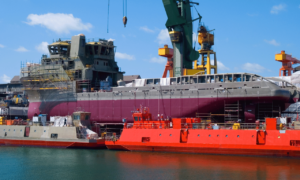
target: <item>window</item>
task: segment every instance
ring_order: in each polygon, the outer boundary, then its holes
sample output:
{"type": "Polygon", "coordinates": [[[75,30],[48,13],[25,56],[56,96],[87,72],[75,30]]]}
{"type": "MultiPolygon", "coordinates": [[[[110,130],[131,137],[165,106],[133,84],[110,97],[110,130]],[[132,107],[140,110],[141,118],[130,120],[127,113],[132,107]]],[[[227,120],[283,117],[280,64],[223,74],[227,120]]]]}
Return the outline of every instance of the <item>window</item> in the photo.
{"type": "Polygon", "coordinates": [[[52,133],[51,136],[51,138],[56,139],[58,138],[58,134],[52,133]]]}
{"type": "Polygon", "coordinates": [[[75,115],[73,116],[74,120],[80,120],[80,115],[75,115]]]}
{"type": "Polygon", "coordinates": [[[99,47],[98,46],[94,46],[95,55],[99,55],[98,54],[99,47]]]}
{"type": "Polygon", "coordinates": [[[137,121],[138,121],[138,117],[134,117],[134,120],[137,121]]]}
{"type": "Polygon", "coordinates": [[[60,46],[60,54],[65,55],[67,55],[68,50],[68,46],[60,46]]]}
{"type": "Polygon", "coordinates": [[[50,46],[49,48],[51,56],[52,55],[58,54],[58,46],[50,46]]]}

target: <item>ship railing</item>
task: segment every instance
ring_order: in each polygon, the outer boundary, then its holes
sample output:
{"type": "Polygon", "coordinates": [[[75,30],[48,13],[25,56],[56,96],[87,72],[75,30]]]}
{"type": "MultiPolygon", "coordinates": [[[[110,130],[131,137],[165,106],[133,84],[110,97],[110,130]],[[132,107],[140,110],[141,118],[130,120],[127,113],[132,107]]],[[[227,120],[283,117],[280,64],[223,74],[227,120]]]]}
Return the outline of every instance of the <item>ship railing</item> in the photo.
{"type": "Polygon", "coordinates": [[[230,130],[237,129],[245,129],[243,130],[250,129],[248,130],[255,129],[261,129],[263,128],[263,124],[260,124],[258,125],[254,123],[219,123],[186,123],[182,124],[183,129],[184,128],[191,129],[215,129],[213,130],[224,129],[230,130]]]}
{"type": "Polygon", "coordinates": [[[117,135],[116,133],[112,132],[106,132],[105,139],[105,141],[115,141],[119,140],[120,136],[119,134],[117,135]]]}
{"type": "Polygon", "coordinates": [[[184,123],[180,124],[180,126],[172,124],[171,122],[161,121],[158,123],[143,123],[137,124],[131,123],[127,123],[124,128],[127,129],[175,129],[173,128],[180,129],[216,129],[214,130],[221,129],[225,129],[229,130],[234,129],[263,129],[265,125],[261,124],[257,125],[256,123],[239,123],[239,125],[238,125],[235,123],[206,123],[208,122],[202,123],[184,123]]]}

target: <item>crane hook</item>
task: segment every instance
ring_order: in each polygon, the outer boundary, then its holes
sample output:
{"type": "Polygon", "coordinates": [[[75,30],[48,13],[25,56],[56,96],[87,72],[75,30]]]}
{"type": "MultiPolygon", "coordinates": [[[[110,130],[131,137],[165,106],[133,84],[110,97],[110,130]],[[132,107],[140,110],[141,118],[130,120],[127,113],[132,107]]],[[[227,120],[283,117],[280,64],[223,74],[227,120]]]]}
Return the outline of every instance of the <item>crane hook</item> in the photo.
{"type": "Polygon", "coordinates": [[[126,27],[127,21],[127,17],[125,16],[124,15],[123,20],[124,27],[126,27]]]}

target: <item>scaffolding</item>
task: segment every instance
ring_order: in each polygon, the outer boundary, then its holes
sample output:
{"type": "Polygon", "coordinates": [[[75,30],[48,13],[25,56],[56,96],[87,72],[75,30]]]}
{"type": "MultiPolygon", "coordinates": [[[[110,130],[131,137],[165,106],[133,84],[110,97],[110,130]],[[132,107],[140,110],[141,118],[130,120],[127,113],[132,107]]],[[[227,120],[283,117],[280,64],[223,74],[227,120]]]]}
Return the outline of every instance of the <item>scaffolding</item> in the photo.
{"type": "Polygon", "coordinates": [[[242,105],[239,100],[235,103],[233,103],[227,104],[225,100],[224,103],[224,122],[227,123],[225,122],[230,122],[235,121],[242,120],[243,114],[243,110],[242,105]]]}
{"type": "MultiPolygon", "coordinates": [[[[33,90],[71,90],[73,89],[73,85],[72,80],[74,79],[74,75],[71,73],[68,74],[66,70],[68,67],[59,64],[53,63],[52,64],[40,65],[43,63],[31,63],[25,62],[27,63],[21,63],[21,80],[24,86],[24,90],[28,91],[33,90]]],[[[48,60],[43,55],[44,60],[48,60]]],[[[44,61],[44,63],[47,62],[48,61],[44,61]]]]}

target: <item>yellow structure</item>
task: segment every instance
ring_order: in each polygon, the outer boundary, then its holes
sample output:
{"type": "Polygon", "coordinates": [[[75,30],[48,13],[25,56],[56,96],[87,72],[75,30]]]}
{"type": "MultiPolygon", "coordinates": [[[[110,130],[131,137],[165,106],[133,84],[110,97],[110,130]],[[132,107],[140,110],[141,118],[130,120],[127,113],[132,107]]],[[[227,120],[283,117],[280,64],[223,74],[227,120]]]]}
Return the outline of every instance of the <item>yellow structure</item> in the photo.
{"type": "Polygon", "coordinates": [[[198,75],[205,74],[205,71],[201,69],[185,69],[184,67],[183,71],[183,75],[185,76],[190,75],[198,75]]]}
{"type": "Polygon", "coordinates": [[[0,125],[3,125],[4,118],[0,116],[0,125]]]}
{"type": "Polygon", "coordinates": [[[200,53],[201,63],[202,64],[198,65],[198,60],[195,60],[194,63],[194,69],[201,70],[207,74],[211,74],[212,73],[212,69],[214,70],[214,74],[217,74],[217,64],[216,51],[215,53],[212,49],[211,51],[211,46],[214,45],[214,34],[209,33],[214,30],[209,31],[208,32],[204,26],[201,26],[199,31],[198,32],[198,42],[201,46],[201,49],[197,51],[200,53]],[[213,60],[214,62],[212,66],[211,62],[211,56],[213,56],[213,60]]]}
{"type": "Polygon", "coordinates": [[[240,129],[240,123],[234,123],[232,128],[233,130],[237,130],[240,129]]]}

